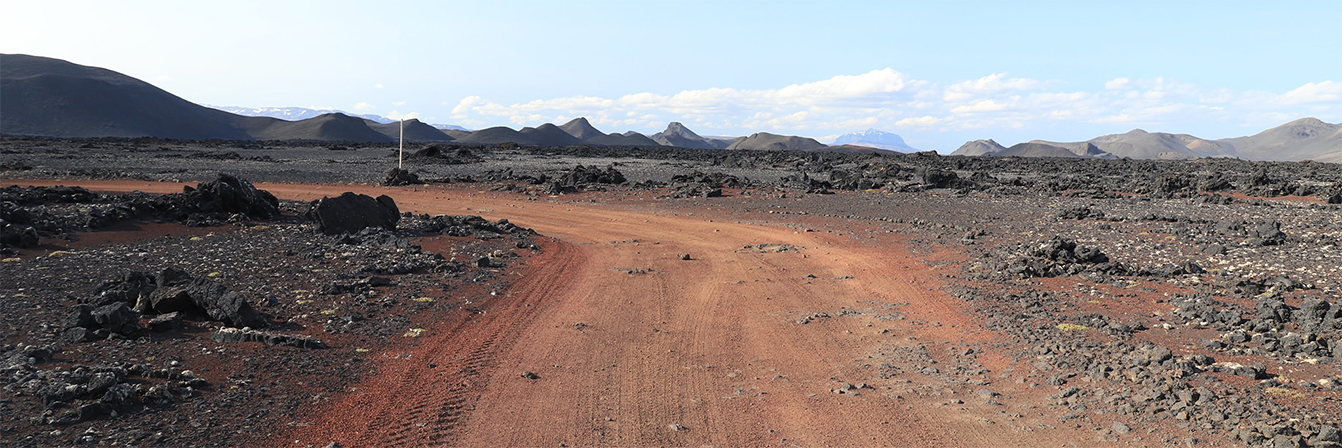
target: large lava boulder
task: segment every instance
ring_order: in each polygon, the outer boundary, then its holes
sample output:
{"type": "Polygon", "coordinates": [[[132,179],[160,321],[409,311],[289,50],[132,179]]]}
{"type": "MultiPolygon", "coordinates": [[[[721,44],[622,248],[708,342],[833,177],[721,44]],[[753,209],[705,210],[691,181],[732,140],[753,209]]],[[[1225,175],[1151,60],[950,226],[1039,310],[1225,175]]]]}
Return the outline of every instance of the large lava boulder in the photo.
{"type": "Polygon", "coordinates": [[[185,286],[188,293],[197,306],[205,310],[210,317],[238,327],[266,327],[266,322],[250,305],[243,296],[214,281],[204,277],[197,277],[185,286]]]}
{"type": "Polygon", "coordinates": [[[380,227],[393,231],[400,218],[400,211],[391,197],[383,195],[375,199],[369,196],[347,192],[335,198],[326,197],[311,204],[308,217],[316,222],[319,231],[329,235],[336,235],[344,233],[355,233],[367,227],[380,227]]]}
{"type": "Polygon", "coordinates": [[[952,188],[959,184],[960,180],[956,173],[952,171],[928,167],[918,170],[918,176],[922,184],[930,188],[952,188]]]}
{"type": "Polygon", "coordinates": [[[230,290],[225,286],[206,277],[193,278],[183,270],[176,268],[167,268],[157,275],[158,288],[147,296],[147,302],[136,307],[158,313],[191,312],[202,311],[212,319],[222,321],[232,326],[241,327],[265,327],[267,322],[247,301],[242,295],[230,290]]]}
{"type": "Polygon", "coordinates": [[[244,214],[257,219],[269,219],[279,216],[278,199],[267,191],[257,189],[249,182],[232,175],[220,173],[215,180],[198,184],[196,188],[184,187],[184,197],[201,212],[210,213],[219,212],[244,214]]]}
{"type": "Polygon", "coordinates": [[[112,332],[129,335],[137,333],[142,328],[139,323],[140,314],[131,309],[125,302],[115,302],[110,304],[102,306],[92,310],[90,314],[94,321],[100,326],[112,332]]]}

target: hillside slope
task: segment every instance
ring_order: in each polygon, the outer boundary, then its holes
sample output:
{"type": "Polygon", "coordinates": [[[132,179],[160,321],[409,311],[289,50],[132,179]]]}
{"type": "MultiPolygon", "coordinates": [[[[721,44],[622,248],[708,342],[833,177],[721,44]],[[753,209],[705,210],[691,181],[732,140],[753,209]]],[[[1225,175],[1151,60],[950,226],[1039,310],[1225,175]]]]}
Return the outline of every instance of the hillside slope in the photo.
{"type": "Polygon", "coordinates": [[[394,139],[369,127],[366,120],[341,114],[326,114],[300,121],[289,121],[268,117],[243,116],[198,105],[140,80],[111,70],[80,65],[57,59],[17,54],[2,54],[0,61],[0,133],[8,134],[76,138],[109,137],[148,137],[201,140],[209,139],[246,140],[309,140],[375,142],[386,142],[394,139]]]}
{"type": "Polygon", "coordinates": [[[730,150],[768,150],[772,151],[783,150],[808,151],[826,148],[827,146],[813,139],[795,136],[785,136],[761,132],[745,137],[739,138],[726,148],[730,150]]]}
{"type": "Polygon", "coordinates": [[[66,137],[156,137],[186,139],[247,139],[252,138],[239,124],[250,121],[245,117],[199,106],[142,81],[110,70],[79,65],[62,60],[18,54],[2,54],[0,61],[0,132],[7,134],[66,137]]]}

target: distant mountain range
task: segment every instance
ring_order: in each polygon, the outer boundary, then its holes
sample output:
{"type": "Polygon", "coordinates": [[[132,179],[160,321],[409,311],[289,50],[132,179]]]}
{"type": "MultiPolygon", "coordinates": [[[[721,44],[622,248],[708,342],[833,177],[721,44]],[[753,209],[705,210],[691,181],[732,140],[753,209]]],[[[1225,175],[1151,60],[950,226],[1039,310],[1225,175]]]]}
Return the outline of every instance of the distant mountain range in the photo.
{"type": "MultiPolygon", "coordinates": [[[[299,140],[373,142],[394,142],[400,134],[401,125],[384,117],[300,108],[223,108],[229,111],[197,105],[143,81],[110,70],[74,64],[63,60],[18,54],[0,54],[0,134],[64,137],[150,137],[202,140],[299,140]]],[[[1127,133],[1102,136],[1083,142],[1062,143],[1036,140],[1007,148],[991,140],[969,141],[952,155],[993,156],[1175,159],[1206,157],[1235,157],[1253,160],[1308,160],[1342,163],[1342,126],[1307,117],[1251,136],[1209,140],[1185,134],[1151,133],[1138,129],[1127,133]]],[[[866,152],[871,148],[913,152],[900,136],[872,129],[839,137],[832,148],[810,138],[760,132],[744,137],[703,137],[679,122],[671,122],[664,131],[648,136],[635,132],[603,133],[582,117],[561,125],[547,124],[515,130],[501,126],[471,132],[458,126],[430,125],[413,119],[404,122],[407,141],[451,141],[480,144],[514,143],[546,146],[595,145],[638,147],[668,146],[710,150],[775,150],[866,152]]]]}
{"type": "Polygon", "coordinates": [[[865,131],[842,135],[830,143],[833,145],[846,145],[875,148],[909,153],[916,152],[920,150],[911,147],[905,143],[902,137],[897,134],[882,131],[874,129],[869,129],[865,131]]]}
{"type": "Polygon", "coordinates": [[[1082,142],[1053,142],[1037,140],[1005,148],[991,140],[977,140],[966,143],[950,155],[979,156],[1065,157],[1156,159],[1189,159],[1207,157],[1231,157],[1252,160],[1296,161],[1311,160],[1322,162],[1342,163],[1342,124],[1330,124],[1314,118],[1302,118],[1251,136],[1212,140],[1204,139],[1187,134],[1153,133],[1138,129],[1122,134],[1105,135],[1082,142]]]}
{"type": "MultiPolygon", "coordinates": [[[[401,123],[377,115],[351,115],[344,112],[293,107],[244,108],[228,107],[212,108],[195,104],[142,81],[110,70],[74,64],[63,60],[18,54],[0,54],[0,98],[4,99],[0,123],[0,134],[80,138],[93,137],[151,137],[200,140],[211,139],[242,140],[303,140],[369,142],[393,142],[402,134],[401,123]]],[[[407,140],[424,142],[441,141],[484,144],[512,142],[529,145],[562,146],[574,145],[641,146],[657,147],[665,144],[636,132],[606,133],[597,130],[583,117],[559,126],[550,123],[518,130],[500,127],[471,131],[455,125],[429,125],[414,119],[404,121],[404,135],[407,140]]],[[[673,123],[660,135],[672,146],[713,149],[824,150],[826,146],[807,138],[761,133],[731,141],[702,138],[679,123],[673,123]]]]}
{"type": "Polygon", "coordinates": [[[395,121],[381,116],[369,114],[355,114],[336,109],[318,109],[298,107],[260,107],[252,108],[244,107],[226,106],[204,105],[204,106],[244,116],[254,116],[271,117],[291,121],[297,121],[316,117],[324,114],[338,113],[353,117],[365,119],[379,123],[389,123],[395,121]]]}
{"type": "MultiPolygon", "coordinates": [[[[353,114],[337,109],[318,109],[298,107],[261,107],[253,108],[230,106],[222,106],[204,105],[208,107],[244,116],[254,116],[271,117],[291,121],[297,121],[316,117],[325,114],[338,113],[353,117],[360,118],[383,124],[396,122],[396,120],[373,114],[353,114]]],[[[458,125],[442,124],[430,124],[429,126],[443,130],[457,130],[469,132],[471,130],[458,125]]]]}
{"type": "Polygon", "coordinates": [[[592,126],[585,117],[579,117],[559,127],[565,132],[587,143],[610,146],[656,147],[661,145],[652,139],[634,131],[629,131],[623,134],[615,133],[606,134],[592,126]]]}
{"type": "Polygon", "coordinates": [[[731,145],[732,141],[720,139],[713,139],[702,137],[691,130],[679,122],[671,122],[665,130],[652,135],[651,139],[662,145],[685,148],[706,149],[724,149],[731,145]]]}

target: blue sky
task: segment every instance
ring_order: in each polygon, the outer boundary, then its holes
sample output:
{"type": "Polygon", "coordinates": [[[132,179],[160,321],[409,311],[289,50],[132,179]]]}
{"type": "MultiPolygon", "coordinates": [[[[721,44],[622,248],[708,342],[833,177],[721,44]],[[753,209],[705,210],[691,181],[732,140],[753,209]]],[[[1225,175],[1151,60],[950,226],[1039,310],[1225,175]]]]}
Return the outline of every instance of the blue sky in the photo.
{"type": "Polygon", "coordinates": [[[703,135],[739,135],[762,131],[826,138],[871,127],[901,134],[912,146],[947,152],[972,139],[993,138],[1007,145],[1036,138],[1069,142],[1139,128],[1217,138],[1247,135],[1306,115],[1342,123],[1342,0],[1305,2],[944,2],[630,1],[350,2],[340,1],[116,2],[6,1],[0,4],[0,52],[34,54],[117,70],[199,103],[234,106],[303,106],[391,116],[414,115],[426,121],[478,128],[504,124],[515,128],[588,116],[604,132],[658,132],[670,121],[681,121],[703,135]]]}

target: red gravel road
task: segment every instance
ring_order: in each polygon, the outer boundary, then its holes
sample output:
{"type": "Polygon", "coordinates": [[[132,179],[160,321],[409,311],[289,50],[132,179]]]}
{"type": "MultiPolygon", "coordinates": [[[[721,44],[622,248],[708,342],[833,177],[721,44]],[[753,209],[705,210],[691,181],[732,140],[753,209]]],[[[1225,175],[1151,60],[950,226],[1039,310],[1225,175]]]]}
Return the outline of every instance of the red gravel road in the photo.
{"type": "MultiPolygon", "coordinates": [[[[1038,403],[1045,392],[1009,380],[991,385],[1001,404],[984,404],[969,397],[901,393],[864,361],[885,345],[940,347],[971,342],[988,350],[977,357],[990,377],[1015,364],[987,343],[1003,338],[976,326],[963,303],[941,291],[936,270],[908,253],[899,234],[874,237],[805,232],[780,225],[751,225],[655,210],[655,204],[590,203],[468,191],[453,186],[408,188],[258,184],[283,199],[308,200],[345,191],[391,195],[403,211],[434,214],[478,214],[491,219],[503,218],[561,241],[533,260],[511,289],[481,300],[487,312],[459,324],[429,327],[417,347],[376,357],[376,374],[296,418],[291,431],[273,446],[322,446],[334,440],[348,447],[423,446],[1051,446],[1094,440],[1094,433],[1069,427],[1004,425],[981,417],[1016,411],[1023,421],[1058,422],[1045,408],[1020,408],[1021,403],[1038,403]],[[741,247],[760,243],[789,244],[802,248],[796,252],[762,252],[741,247]],[[844,382],[872,386],[842,394],[830,392],[844,382]],[[906,320],[881,319],[876,309],[896,309],[906,320]],[[802,324],[798,320],[815,312],[831,315],[802,324]],[[936,322],[940,325],[907,325],[907,321],[936,322]],[[535,372],[539,379],[523,378],[523,371],[535,372]]],[[[182,185],[125,181],[23,181],[27,184],[76,184],[93,190],[179,192],[182,185]]],[[[926,381],[911,376],[904,384],[926,381]]]]}

